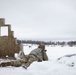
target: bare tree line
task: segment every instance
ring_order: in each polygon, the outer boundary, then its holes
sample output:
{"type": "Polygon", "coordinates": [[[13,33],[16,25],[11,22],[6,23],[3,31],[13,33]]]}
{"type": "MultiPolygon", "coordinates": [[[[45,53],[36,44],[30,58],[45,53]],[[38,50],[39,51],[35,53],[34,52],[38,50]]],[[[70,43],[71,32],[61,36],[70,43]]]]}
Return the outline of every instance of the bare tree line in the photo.
{"type": "Polygon", "coordinates": [[[50,45],[54,46],[58,45],[62,46],[62,47],[67,45],[71,47],[74,46],[76,46],[76,41],[67,41],[69,42],[64,41],[60,42],[61,41],[55,41],[57,42],[51,41],[47,42],[43,41],[39,41],[27,40],[17,40],[18,43],[21,42],[25,44],[37,44],[44,43],[46,45],[50,45]]]}

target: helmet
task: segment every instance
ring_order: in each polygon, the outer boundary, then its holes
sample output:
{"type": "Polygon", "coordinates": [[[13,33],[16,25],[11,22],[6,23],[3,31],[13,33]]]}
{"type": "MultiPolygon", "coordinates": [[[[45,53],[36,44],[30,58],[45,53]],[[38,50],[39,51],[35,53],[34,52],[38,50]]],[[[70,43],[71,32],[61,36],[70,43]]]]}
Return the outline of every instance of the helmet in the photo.
{"type": "Polygon", "coordinates": [[[45,49],[45,45],[43,44],[39,44],[38,48],[40,48],[44,50],[45,49]]]}

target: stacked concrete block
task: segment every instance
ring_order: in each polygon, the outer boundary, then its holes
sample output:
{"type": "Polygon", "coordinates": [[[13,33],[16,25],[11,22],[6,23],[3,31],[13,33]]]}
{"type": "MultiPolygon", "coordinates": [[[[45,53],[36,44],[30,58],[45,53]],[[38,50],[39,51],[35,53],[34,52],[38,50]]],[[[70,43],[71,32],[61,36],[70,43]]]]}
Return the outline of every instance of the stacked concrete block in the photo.
{"type": "Polygon", "coordinates": [[[0,26],[5,25],[5,20],[6,19],[2,18],[0,20],[0,26]]]}
{"type": "MultiPolygon", "coordinates": [[[[14,54],[19,52],[20,48],[19,43],[18,45],[17,40],[14,36],[14,31],[11,31],[11,25],[7,24],[5,24],[5,19],[3,18],[1,19],[0,20],[0,29],[2,27],[6,27],[4,26],[8,27],[8,36],[0,36],[0,57],[6,57],[6,56],[10,57],[14,57],[14,54]]],[[[1,34],[1,30],[0,32],[1,34]]]]}

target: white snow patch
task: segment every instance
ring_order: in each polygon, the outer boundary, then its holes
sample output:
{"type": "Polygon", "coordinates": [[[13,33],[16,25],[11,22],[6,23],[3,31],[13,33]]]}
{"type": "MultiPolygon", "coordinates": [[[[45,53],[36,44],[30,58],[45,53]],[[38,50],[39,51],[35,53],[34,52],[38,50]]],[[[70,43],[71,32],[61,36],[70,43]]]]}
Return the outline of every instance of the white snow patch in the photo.
{"type": "MultiPolygon", "coordinates": [[[[0,75],[76,75],[76,56],[70,57],[71,58],[65,57],[64,57],[59,60],[56,59],[58,58],[68,54],[76,54],[76,47],[56,47],[46,46],[47,52],[49,59],[48,61],[39,62],[35,62],[32,64],[30,66],[27,70],[21,67],[10,67],[12,66],[6,67],[0,67],[0,75]],[[72,67],[68,66],[68,64],[72,64],[70,63],[74,62],[74,66],[72,67]]],[[[37,47],[37,45],[31,45],[31,47],[27,46],[29,45],[24,45],[24,50],[25,54],[27,54],[33,49],[37,47]]]]}

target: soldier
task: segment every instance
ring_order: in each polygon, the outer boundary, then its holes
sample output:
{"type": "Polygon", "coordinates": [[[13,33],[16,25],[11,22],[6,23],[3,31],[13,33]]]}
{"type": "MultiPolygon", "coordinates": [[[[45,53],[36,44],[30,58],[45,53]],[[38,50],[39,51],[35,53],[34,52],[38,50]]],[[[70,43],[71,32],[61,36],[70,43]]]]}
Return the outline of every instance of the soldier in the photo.
{"type": "Polygon", "coordinates": [[[42,62],[43,61],[47,61],[48,59],[48,57],[46,53],[45,46],[44,44],[41,44],[38,46],[39,47],[31,51],[28,55],[24,55],[24,53],[22,52],[18,55],[20,55],[20,59],[14,61],[3,63],[0,64],[2,66],[17,66],[15,67],[21,66],[25,68],[26,70],[30,65],[31,64],[35,61],[42,62]]]}

